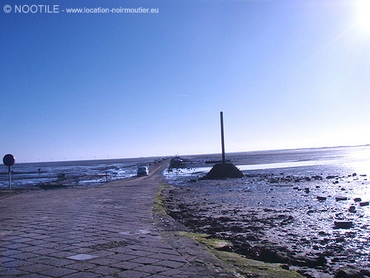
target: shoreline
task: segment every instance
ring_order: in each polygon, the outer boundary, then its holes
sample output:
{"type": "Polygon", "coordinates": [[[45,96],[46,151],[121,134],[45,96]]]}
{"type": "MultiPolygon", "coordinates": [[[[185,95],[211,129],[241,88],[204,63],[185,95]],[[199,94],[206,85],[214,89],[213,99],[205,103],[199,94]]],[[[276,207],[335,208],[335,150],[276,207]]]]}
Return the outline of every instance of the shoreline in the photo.
{"type": "Polygon", "coordinates": [[[359,273],[370,275],[370,268],[368,262],[368,252],[370,245],[367,232],[370,210],[367,200],[361,198],[361,188],[365,189],[370,185],[366,175],[349,174],[345,176],[322,176],[318,175],[306,176],[296,176],[261,173],[248,175],[241,179],[214,180],[202,181],[193,179],[178,185],[173,184],[164,194],[164,202],[167,214],[188,228],[190,232],[206,234],[212,238],[231,242],[233,246],[225,247],[225,251],[239,254],[250,259],[271,263],[281,263],[287,269],[296,271],[306,277],[332,277],[344,268],[352,268],[359,273]],[[352,226],[344,228],[335,227],[335,223],[340,221],[350,221],[352,226]]]}
{"type": "MultiPolygon", "coordinates": [[[[369,200],[364,197],[362,189],[368,188],[370,184],[366,175],[353,173],[342,175],[312,172],[308,175],[297,174],[291,174],[291,169],[277,169],[279,170],[249,171],[240,179],[212,180],[200,180],[189,178],[182,179],[179,186],[169,181],[165,181],[172,185],[163,192],[163,204],[167,214],[192,232],[199,234],[206,234],[211,238],[232,242],[231,246],[224,246],[222,250],[231,254],[236,253],[253,260],[281,264],[285,269],[295,271],[307,277],[332,277],[346,267],[353,267],[360,273],[370,275],[368,260],[369,243],[367,230],[370,219],[370,206],[365,204],[369,200]],[[339,229],[334,226],[335,221],[348,221],[354,222],[349,228],[339,229]]],[[[9,196],[30,190],[14,190],[10,192],[0,189],[0,199],[3,198],[2,193],[9,196]]]]}

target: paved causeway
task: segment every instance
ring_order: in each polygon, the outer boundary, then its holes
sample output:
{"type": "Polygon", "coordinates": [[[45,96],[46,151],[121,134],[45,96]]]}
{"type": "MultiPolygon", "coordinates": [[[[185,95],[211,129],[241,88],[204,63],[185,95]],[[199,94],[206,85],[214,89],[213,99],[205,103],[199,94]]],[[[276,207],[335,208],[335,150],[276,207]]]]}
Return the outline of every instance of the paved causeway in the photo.
{"type": "Polygon", "coordinates": [[[0,199],[0,277],[153,277],[204,277],[227,276],[213,264],[202,259],[211,257],[201,246],[183,239],[174,240],[175,236],[162,231],[154,220],[152,210],[154,198],[159,188],[162,173],[168,163],[165,161],[152,167],[150,176],[135,178],[106,184],[98,187],[79,187],[67,189],[43,190],[31,191],[0,199]],[[189,252],[181,252],[181,244],[185,244],[189,252]]]}

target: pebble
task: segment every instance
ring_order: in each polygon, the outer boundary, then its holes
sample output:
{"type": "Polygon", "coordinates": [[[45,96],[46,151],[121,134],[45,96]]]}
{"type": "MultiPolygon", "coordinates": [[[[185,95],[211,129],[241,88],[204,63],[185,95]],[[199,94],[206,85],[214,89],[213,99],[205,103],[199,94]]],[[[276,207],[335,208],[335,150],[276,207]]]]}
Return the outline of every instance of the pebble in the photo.
{"type": "Polygon", "coordinates": [[[335,221],[334,223],[336,228],[347,229],[351,228],[353,226],[353,222],[351,221],[344,221],[340,220],[342,221],[335,221]]]}

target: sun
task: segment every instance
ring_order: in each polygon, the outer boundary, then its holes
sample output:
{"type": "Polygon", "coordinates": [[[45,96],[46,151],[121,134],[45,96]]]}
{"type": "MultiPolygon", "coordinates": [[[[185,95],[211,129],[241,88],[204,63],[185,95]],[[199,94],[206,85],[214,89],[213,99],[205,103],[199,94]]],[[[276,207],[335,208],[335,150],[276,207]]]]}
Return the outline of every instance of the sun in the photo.
{"type": "Polygon", "coordinates": [[[358,0],[357,3],[357,24],[359,27],[359,29],[365,32],[369,32],[370,34],[370,0],[358,0]]]}

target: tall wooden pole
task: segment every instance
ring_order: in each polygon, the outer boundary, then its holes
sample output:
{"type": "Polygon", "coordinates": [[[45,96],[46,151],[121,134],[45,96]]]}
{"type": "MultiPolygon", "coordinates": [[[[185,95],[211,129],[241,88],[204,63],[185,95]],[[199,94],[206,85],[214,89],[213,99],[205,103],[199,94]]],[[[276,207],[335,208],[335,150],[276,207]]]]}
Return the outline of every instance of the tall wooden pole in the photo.
{"type": "Polygon", "coordinates": [[[224,134],[223,119],[223,113],[221,110],[220,115],[221,131],[221,139],[222,155],[222,163],[224,164],[226,163],[225,154],[224,138],[224,134]]]}

